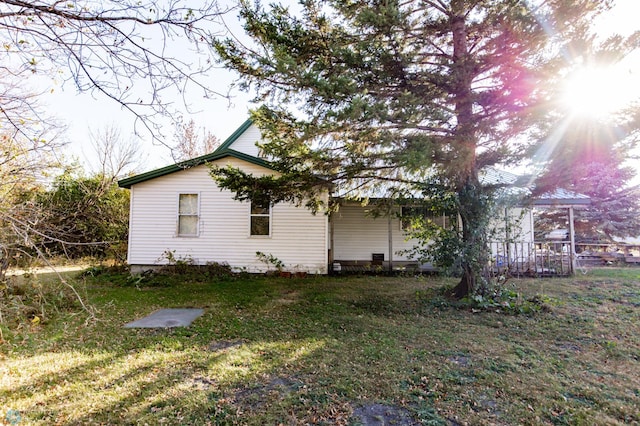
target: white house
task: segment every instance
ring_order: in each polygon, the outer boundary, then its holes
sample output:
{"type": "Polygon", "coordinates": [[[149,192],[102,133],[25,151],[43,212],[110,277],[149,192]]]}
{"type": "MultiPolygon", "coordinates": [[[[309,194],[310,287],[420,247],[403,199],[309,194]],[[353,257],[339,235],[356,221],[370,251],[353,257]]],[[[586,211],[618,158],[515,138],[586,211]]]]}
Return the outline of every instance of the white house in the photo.
{"type": "MultiPolygon", "coordinates": [[[[335,261],[346,267],[368,267],[372,265],[387,268],[402,266],[413,261],[401,253],[415,245],[415,241],[407,240],[403,227],[402,207],[394,207],[392,213],[378,217],[369,214],[368,208],[357,202],[340,200],[340,210],[330,215],[320,212],[314,215],[307,209],[286,203],[267,205],[236,201],[230,191],[221,189],[208,173],[211,165],[223,166],[230,164],[254,175],[275,173],[261,156],[256,143],[261,137],[259,130],[248,119],[214,153],[120,180],[119,186],[130,189],[131,196],[128,262],[136,272],[169,263],[171,259],[187,259],[197,264],[211,262],[228,263],[232,268],[252,272],[263,272],[271,267],[257,256],[258,252],[275,257],[282,262],[287,270],[326,274],[335,261]]],[[[517,240],[530,245],[533,241],[533,220],[529,210],[519,209],[506,212],[512,219],[517,218],[517,240]]],[[[494,255],[509,251],[509,246],[495,246],[494,255]]]]}
{"type": "Polygon", "coordinates": [[[170,256],[180,259],[188,259],[197,264],[212,262],[225,262],[237,269],[243,268],[250,272],[264,271],[269,266],[257,259],[256,252],[274,255],[288,267],[314,273],[327,273],[328,231],[328,218],[321,213],[314,215],[308,210],[284,203],[268,206],[261,206],[254,203],[235,201],[231,192],[219,188],[209,174],[209,165],[232,165],[257,175],[273,173],[266,162],[260,158],[255,143],[260,137],[257,128],[247,121],[222,144],[214,153],[121,180],[118,185],[131,190],[128,260],[134,271],[168,263],[170,256]]]}

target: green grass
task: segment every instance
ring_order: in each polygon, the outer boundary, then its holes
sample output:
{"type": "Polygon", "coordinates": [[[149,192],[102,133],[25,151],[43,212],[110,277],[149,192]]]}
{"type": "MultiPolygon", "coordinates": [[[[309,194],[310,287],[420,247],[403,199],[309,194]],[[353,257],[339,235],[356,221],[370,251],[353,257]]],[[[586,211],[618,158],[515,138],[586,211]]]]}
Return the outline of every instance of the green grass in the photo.
{"type": "Polygon", "coordinates": [[[97,312],[94,320],[72,303],[47,315],[39,322],[26,321],[3,329],[4,341],[0,347],[0,422],[19,419],[19,424],[251,424],[360,424],[353,411],[376,403],[404,411],[416,422],[429,425],[464,424],[494,424],[603,425],[640,424],[640,269],[606,269],[569,279],[515,280],[508,283],[525,298],[543,293],[551,310],[530,315],[510,315],[446,306],[433,289],[453,282],[441,277],[354,277],[291,279],[248,277],[218,279],[201,276],[164,276],[144,283],[116,274],[104,274],[77,280],[75,285],[97,312]],[[188,328],[164,329],[123,329],[125,323],[165,307],[202,307],[206,312],[188,328]]]}

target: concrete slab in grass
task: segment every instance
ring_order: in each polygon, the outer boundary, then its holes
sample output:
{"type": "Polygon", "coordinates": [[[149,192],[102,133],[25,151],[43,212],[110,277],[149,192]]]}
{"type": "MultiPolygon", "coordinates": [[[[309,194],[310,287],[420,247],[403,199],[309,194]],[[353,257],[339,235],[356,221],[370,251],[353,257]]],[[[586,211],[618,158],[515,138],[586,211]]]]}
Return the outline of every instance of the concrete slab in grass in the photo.
{"type": "Polygon", "coordinates": [[[187,327],[193,321],[204,313],[204,309],[190,308],[184,308],[180,309],[161,309],[152,313],[148,316],[129,323],[124,326],[126,328],[158,328],[181,327],[187,327]]]}

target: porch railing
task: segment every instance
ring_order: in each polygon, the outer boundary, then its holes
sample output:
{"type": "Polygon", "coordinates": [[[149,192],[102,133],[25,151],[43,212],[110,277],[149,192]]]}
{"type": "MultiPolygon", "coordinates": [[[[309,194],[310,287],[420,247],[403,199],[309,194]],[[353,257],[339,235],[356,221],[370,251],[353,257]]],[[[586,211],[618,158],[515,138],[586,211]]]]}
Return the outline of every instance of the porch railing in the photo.
{"type": "Polygon", "coordinates": [[[571,252],[572,248],[570,242],[566,241],[551,242],[545,241],[543,242],[494,242],[490,244],[492,257],[490,271],[496,275],[508,273],[513,276],[569,276],[573,271],[571,252]]]}

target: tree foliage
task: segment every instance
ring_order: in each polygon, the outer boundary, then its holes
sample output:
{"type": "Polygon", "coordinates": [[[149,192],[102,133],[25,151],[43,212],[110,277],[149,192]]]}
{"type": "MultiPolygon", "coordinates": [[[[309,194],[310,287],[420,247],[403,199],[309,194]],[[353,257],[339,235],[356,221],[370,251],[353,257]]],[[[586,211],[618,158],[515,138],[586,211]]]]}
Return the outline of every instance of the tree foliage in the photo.
{"type": "MultiPolygon", "coordinates": [[[[537,192],[544,192],[558,186],[587,195],[592,199],[589,207],[575,210],[575,224],[576,240],[580,242],[613,242],[616,238],[635,237],[640,235],[640,186],[631,184],[637,174],[627,161],[637,161],[633,153],[633,143],[637,137],[629,124],[631,114],[626,116],[624,121],[616,125],[596,121],[582,122],[574,120],[574,126],[565,133],[561,144],[547,167],[546,173],[538,181],[537,192]]],[[[550,211],[541,211],[537,221],[537,229],[548,230],[558,226],[566,226],[566,212],[550,211]]]]}
{"type": "MultiPolygon", "coordinates": [[[[47,141],[46,134],[41,134],[42,138],[28,139],[18,132],[8,130],[0,134],[0,263],[5,267],[8,261],[7,257],[21,251],[27,245],[25,232],[34,221],[34,215],[38,213],[32,202],[33,196],[42,189],[44,182],[60,170],[62,166],[56,154],[61,145],[55,138],[51,141],[47,141]]],[[[23,111],[26,117],[27,111],[23,111]]]]}
{"type": "Polygon", "coordinates": [[[33,205],[40,213],[31,229],[33,243],[48,255],[64,256],[69,258],[94,257],[103,258],[114,255],[122,260],[125,250],[128,232],[129,206],[129,192],[119,188],[116,182],[111,179],[101,175],[90,177],[75,177],[70,173],[66,173],[56,178],[51,190],[39,192],[33,200],[33,205]]]}
{"type": "Polygon", "coordinates": [[[14,192],[13,205],[9,208],[10,215],[5,215],[2,228],[3,235],[2,248],[9,264],[29,264],[32,258],[59,256],[74,259],[85,257],[110,258],[121,260],[126,252],[126,243],[128,232],[129,199],[127,191],[120,189],[115,181],[100,175],[89,177],[78,176],[69,170],[54,179],[50,187],[40,184],[18,188],[14,192]]]}
{"type": "Polygon", "coordinates": [[[3,263],[28,263],[30,258],[49,255],[57,255],[75,258],[86,256],[104,257],[109,256],[122,257],[125,251],[128,223],[128,193],[118,188],[116,181],[118,174],[138,161],[135,146],[124,145],[114,128],[109,128],[94,141],[100,171],[89,177],[79,176],[70,165],[62,163],[56,154],[60,147],[57,143],[44,140],[30,141],[17,131],[0,136],[0,143],[3,155],[0,160],[0,247],[3,263]]]}
{"type": "MultiPolygon", "coordinates": [[[[224,64],[238,72],[244,88],[257,91],[257,100],[264,104],[252,114],[266,141],[262,148],[280,175],[273,178],[272,188],[280,181],[299,198],[317,197],[319,191],[310,189],[319,175],[338,195],[390,197],[419,193],[429,194],[434,182],[440,190],[453,195],[462,226],[458,232],[462,278],[454,293],[459,298],[482,287],[484,268],[488,262],[486,205],[492,198],[492,188],[480,184],[479,173],[487,167],[519,163],[531,150],[561,113],[553,101],[559,73],[584,56],[619,53],[629,49],[629,40],[613,37],[596,49],[588,30],[592,18],[607,7],[600,1],[588,0],[529,2],[514,0],[386,1],[368,0],[336,1],[306,1],[301,4],[301,12],[295,14],[281,4],[266,8],[243,1],[240,14],[251,44],[229,39],[215,43],[224,64]]],[[[219,168],[213,172],[222,185],[251,196],[261,181],[219,168]]]]}

